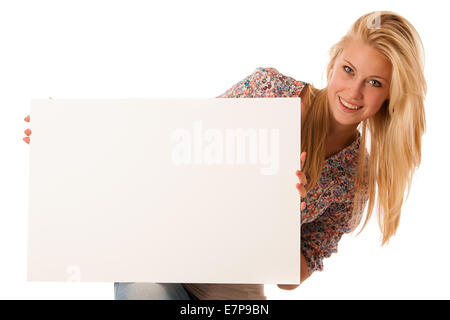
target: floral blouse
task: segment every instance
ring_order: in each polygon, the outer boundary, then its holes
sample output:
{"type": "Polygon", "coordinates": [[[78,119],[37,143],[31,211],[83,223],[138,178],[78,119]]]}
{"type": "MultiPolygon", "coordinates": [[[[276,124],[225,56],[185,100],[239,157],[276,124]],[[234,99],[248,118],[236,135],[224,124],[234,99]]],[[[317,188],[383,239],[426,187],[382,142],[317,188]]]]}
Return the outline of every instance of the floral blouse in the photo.
{"type": "MultiPolygon", "coordinates": [[[[353,212],[353,200],[355,193],[354,186],[356,178],[356,168],[361,135],[358,130],[357,140],[339,152],[326,159],[317,185],[308,192],[305,199],[306,207],[301,213],[301,250],[307,261],[310,272],[323,269],[323,259],[336,252],[338,243],[343,234],[353,231],[359,223],[362,212],[353,212]]],[[[217,98],[260,97],[298,97],[307,84],[280,73],[274,68],[265,68],[259,67],[253,73],[229,89],[217,98]]],[[[367,202],[367,189],[363,198],[367,202]]],[[[366,166],[369,160],[366,156],[366,166]]]]}
{"type": "MultiPolygon", "coordinates": [[[[305,198],[306,206],[301,212],[301,251],[307,262],[309,273],[323,270],[323,259],[337,252],[338,243],[343,234],[353,231],[360,222],[362,211],[357,212],[353,210],[358,153],[361,137],[359,130],[355,141],[337,153],[324,160],[321,175],[317,184],[307,194],[305,198]]],[[[299,97],[301,92],[308,84],[280,73],[274,68],[265,68],[259,67],[253,73],[242,80],[216,98],[224,98],[299,97]]],[[[253,287],[262,285],[228,285],[231,291],[232,286],[244,289],[251,286],[252,292],[259,292],[261,296],[254,295],[255,300],[264,297],[261,290],[257,290],[253,287]]],[[[208,285],[210,289],[208,296],[203,290],[204,296],[199,298],[208,299],[213,297],[213,289],[220,292],[222,284],[208,285]]],[[[367,202],[367,183],[361,201],[367,202]]],[[[368,154],[366,149],[366,168],[368,163],[368,154]]],[[[199,294],[200,290],[196,290],[195,294],[199,294]]]]}

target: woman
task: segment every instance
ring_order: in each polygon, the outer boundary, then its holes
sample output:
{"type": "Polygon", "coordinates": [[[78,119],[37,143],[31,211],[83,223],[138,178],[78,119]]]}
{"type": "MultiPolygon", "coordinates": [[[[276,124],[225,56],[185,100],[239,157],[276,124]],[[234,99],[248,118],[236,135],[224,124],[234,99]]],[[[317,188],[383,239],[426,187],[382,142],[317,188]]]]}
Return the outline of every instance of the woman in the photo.
{"type": "MultiPolygon", "coordinates": [[[[421,162],[421,140],[425,127],[424,98],[427,90],[423,72],[423,47],[417,31],[406,19],[392,12],[382,11],[364,15],[355,22],[347,33],[330,51],[330,59],[327,69],[327,87],[320,89],[282,74],[273,68],[258,68],[250,75],[229,89],[217,98],[301,97],[302,128],[301,161],[302,172],[296,171],[299,181],[296,187],[304,200],[301,205],[301,283],[314,272],[323,270],[323,259],[336,252],[338,243],[344,233],[349,233],[358,226],[367,201],[368,207],[364,228],[372,213],[376,201],[378,209],[378,220],[382,235],[382,246],[395,234],[399,222],[404,192],[408,183],[408,193],[414,170],[421,162]],[[366,149],[366,142],[370,137],[370,155],[366,149]]],[[[187,284],[115,283],[116,299],[265,299],[263,284],[187,284]]],[[[289,290],[299,286],[278,284],[280,288],[289,290]]]]}

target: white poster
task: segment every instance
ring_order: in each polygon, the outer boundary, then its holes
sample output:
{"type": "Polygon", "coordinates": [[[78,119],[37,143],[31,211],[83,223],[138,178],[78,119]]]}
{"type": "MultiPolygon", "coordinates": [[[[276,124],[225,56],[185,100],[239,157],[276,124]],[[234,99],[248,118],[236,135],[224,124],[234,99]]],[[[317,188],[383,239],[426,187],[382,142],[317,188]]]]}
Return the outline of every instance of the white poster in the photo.
{"type": "Polygon", "coordinates": [[[295,186],[298,181],[295,171],[300,168],[300,98],[214,98],[208,99],[42,100],[32,100],[31,107],[33,142],[30,146],[30,166],[28,262],[28,281],[152,282],[197,283],[233,283],[298,284],[300,279],[300,197],[295,186]]]}

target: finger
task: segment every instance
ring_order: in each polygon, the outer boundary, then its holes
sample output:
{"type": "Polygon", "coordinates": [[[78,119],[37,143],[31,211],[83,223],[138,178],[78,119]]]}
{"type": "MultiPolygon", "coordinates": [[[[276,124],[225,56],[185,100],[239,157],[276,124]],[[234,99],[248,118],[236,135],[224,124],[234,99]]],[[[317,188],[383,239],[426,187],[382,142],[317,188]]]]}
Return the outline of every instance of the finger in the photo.
{"type": "Polygon", "coordinates": [[[30,115],[27,115],[24,120],[24,121],[29,122],[30,122],[30,115]]]}
{"type": "Polygon", "coordinates": [[[298,183],[296,186],[297,190],[298,190],[301,197],[306,197],[307,193],[306,194],[306,190],[304,186],[298,183]]]}
{"type": "Polygon", "coordinates": [[[306,175],[302,172],[298,170],[297,169],[296,175],[298,176],[300,183],[303,183],[301,184],[305,185],[307,184],[307,180],[306,175]]]}
{"type": "Polygon", "coordinates": [[[300,209],[303,210],[306,208],[306,202],[302,202],[301,205],[300,209]]]}
{"type": "Polygon", "coordinates": [[[30,130],[29,128],[25,130],[24,132],[28,137],[31,133],[31,128],[30,130]]]}
{"type": "Polygon", "coordinates": [[[28,137],[24,137],[23,139],[28,145],[30,142],[30,138],[28,137]]]}

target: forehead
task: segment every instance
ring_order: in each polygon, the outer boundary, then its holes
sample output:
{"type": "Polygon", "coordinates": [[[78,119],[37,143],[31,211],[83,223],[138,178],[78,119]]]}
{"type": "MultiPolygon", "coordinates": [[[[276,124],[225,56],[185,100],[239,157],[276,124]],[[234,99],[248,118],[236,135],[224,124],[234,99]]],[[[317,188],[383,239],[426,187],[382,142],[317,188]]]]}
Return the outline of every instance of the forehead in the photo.
{"type": "Polygon", "coordinates": [[[358,41],[351,41],[343,50],[339,58],[342,62],[346,60],[350,62],[356,68],[359,73],[369,75],[378,75],[384,78],[389,80],[391,74],[392,66],[389,60],[383,54],[373,47],[358,41]]]}

